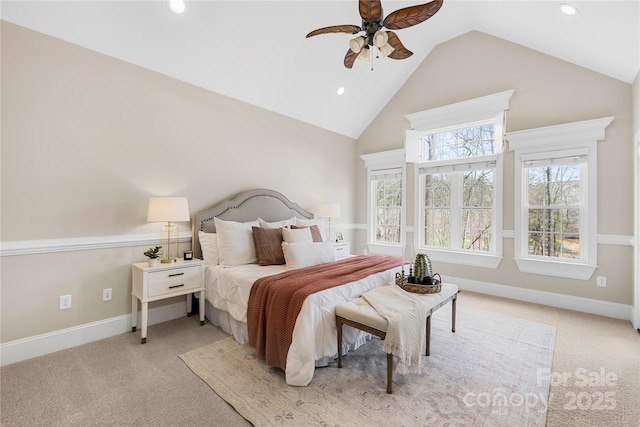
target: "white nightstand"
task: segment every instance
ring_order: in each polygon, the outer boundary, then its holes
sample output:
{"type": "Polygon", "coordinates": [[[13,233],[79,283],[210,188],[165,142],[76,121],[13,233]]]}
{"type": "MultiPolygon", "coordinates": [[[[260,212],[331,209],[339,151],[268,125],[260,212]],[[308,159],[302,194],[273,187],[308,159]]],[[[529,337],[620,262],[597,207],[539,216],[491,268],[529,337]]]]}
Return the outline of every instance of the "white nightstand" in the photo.
{"type": "Polygon", "coordinates": [[[333,244],[336,254],[337,257],[343,257],[349,255],[350,255],[351,251],[350,250],[350,242],[334,242],[333,244]]]}
{"type": "Polygon", "coordinates": [[[148,302],[155,301],[182,295],[187,295],[187,314],[191,315],[191,294],[200,292],[199,305],[200,324],[204,326],[204,304],[205,298],[204,273],[205,261],[196,259],[188,261],[178,260],[173,263],[161,264],[151,267],[145,262],[132,264],[132,332],[136,332],[138,304],[138,299],[141,303],[141,343],[146,344],[148,316],[148,302]]]}

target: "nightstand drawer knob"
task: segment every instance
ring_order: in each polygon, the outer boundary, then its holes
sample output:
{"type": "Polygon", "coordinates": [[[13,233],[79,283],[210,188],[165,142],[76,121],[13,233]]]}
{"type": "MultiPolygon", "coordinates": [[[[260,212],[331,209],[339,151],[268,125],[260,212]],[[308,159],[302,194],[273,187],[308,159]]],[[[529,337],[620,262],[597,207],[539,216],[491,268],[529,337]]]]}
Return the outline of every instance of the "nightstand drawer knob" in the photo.
{"type": "Polygon", "coordinates": [[[179,284],[181,285],[177,285],[169,286],[169,289],[172,289],[182,287],[186,285],[183,284],[179,284]]]}
{"type": "Polygon", "coordinates": [[[182,272],[181,273],[169,274],[168,277],[172,277],[184,275],[186,273],[182,272]]]}

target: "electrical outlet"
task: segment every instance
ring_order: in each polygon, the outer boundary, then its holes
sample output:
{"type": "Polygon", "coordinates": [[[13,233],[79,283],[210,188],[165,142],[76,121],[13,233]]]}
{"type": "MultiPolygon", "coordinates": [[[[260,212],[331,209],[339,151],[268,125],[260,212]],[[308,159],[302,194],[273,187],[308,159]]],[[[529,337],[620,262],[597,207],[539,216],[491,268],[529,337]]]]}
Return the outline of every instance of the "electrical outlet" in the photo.
{"type": "Polygon", "coordinates": [[[112,300],[112,288],[107,288],[103,289],[103,301],[108,301],[112,300]]]}
{"type": "Polygon", "coordinates": [[[59,309],[62,310],[66,309],[70,309],[72,305],[72,296],[70,295],[63,295],[59,297],[59,309]]]}
{"type": "Polygon", "coordinates": [[[597,276],[597,278],[596,283],[598,287],[606,287],[607,285],[606,276],[597,276]]]}

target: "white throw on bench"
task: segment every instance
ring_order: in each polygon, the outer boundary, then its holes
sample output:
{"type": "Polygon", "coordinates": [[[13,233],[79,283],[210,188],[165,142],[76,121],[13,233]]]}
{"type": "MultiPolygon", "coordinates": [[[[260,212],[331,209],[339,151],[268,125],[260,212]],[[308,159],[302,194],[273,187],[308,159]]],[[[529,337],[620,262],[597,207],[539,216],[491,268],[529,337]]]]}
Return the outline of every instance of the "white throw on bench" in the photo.
{"type": "Polygon", "coordinates": [[[452,332],[455,332],[456,301],[458,292],[458,286],[451,284],[442,284],[440,293],[429,294],[415,294],[409,293],[394,285],[374,289],[367,292],[361,297],[340,305],[336,307],[336,319],[338,342],[338,367],[342,368],[342,328],[343,324],[365,331],[385,339],[384,349],[387,354],[387,392],[392,394],[393,355],[399,355],[398,369],[402,372],[407,372],[408,367],[417,363],[419,368],[420,354],[424,336],[426,356],[430,354],[430,341],[431,315],[438,309],[452,300],[452,332]],[[417,344],[417,349],[412,344],[417,344]],[[416,327],[416,321],[420,326],[416,327]]]}

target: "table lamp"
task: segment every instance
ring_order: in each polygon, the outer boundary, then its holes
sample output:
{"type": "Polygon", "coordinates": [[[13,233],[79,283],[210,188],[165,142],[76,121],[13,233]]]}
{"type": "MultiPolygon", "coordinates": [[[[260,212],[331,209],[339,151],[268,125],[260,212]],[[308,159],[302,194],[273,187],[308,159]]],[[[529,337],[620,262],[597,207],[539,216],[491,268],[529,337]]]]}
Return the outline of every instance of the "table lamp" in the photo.
{"type": "Polygon", "coordinates": [[[160,242],[163,248],[163,255],[160,259],[161,263],[170,263],[175,262],[177,258],[178,242],[178,228],[171,222],[186,221],[190,220],[188,201],[186,197],[153,197],[149,199],[147,217],[147,222],[166,222],[160,232],[160,242]]]}
{"type": "Polygon", "coordinates": [[[339,218],[341,213],[340,212],[340,203],[322,203],[319,207],[318,216],[322,218],[327,218],[329,227],[328,239],[332,239],[331,230],[331,224],[333,218],[339,218]]]}

